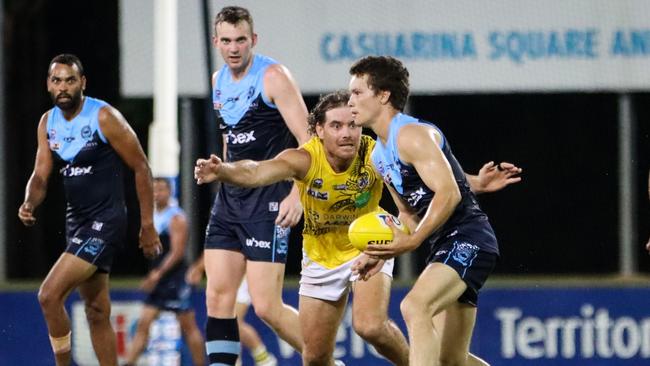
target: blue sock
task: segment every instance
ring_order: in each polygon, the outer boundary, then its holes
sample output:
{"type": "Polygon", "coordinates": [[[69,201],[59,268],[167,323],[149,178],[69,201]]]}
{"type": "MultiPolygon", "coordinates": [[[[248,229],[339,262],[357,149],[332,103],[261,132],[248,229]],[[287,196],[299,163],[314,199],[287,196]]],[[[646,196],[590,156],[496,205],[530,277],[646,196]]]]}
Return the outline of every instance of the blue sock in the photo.
{"type": "Polygon", "coordinates": [[[236,318],[227,319],[223,319],[208,317],[206,328],[206,350],[209,360],[209,366],[235,365],[240,351],[239,332],[236,318]]]}

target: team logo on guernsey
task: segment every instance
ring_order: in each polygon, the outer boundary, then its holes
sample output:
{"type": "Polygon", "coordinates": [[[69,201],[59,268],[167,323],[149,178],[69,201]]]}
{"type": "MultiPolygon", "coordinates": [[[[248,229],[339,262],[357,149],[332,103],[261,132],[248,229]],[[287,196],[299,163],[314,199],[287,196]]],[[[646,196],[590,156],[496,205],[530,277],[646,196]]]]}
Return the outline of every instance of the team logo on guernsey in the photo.
{"type": "Polygon", "coordinates": [[[81,130],[81,136],[86,140],[90,140],[92,134],[91,129],[89,125],[85,125],[81,130]]]}
{"type": "Polygon", "coordinates": [[[290,228],[286,227],[276,226],[276,237],[279,239],[283,239],[289,236],[290,230],[290,228]]]}
{"type": "Polygon", "coordinates": [[[90,238],[83,247],[83,251],[90,254],[91,255],[95,256],[99,253],[102,248],[104,244],[103,240],[99,238],[90,238]]]}
{"type": "Polygon", "coordinates": [[[252,86],[251,86],[248,91],[247,95],[247,99],[251,99],[254,94],[255,90],[256,89],[252,86]]]}
{"type": "Polygon", "coordinates": [[[455,242],[452,251],[452,257],[455,261],[459,263],[465,267],[470,266],[472,262],[476,255],[479,250],[479,246],[466,242],[455,242]]]}

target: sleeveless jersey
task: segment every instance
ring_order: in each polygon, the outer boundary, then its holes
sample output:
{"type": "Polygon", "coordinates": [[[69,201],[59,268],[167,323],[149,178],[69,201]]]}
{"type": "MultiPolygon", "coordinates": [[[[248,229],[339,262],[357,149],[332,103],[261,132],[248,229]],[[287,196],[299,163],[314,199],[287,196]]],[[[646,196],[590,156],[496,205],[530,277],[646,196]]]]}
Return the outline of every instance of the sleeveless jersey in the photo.
{"type": "MultiPolygon", "coordinates": [[[[272,59],[259,55],[255,55],[247,75],[242,80],[233,80],[228,66],[224,65],[218,73],[213,92],[213,104],[218,118],[219,128],[227,147],[227,155],[224,160],[232,162],[245,159],[260,161],[270,159],[287,148],[295,145],[295,140],[277,108],[264,94],[264,74],[269,66],[278,63],[272,59]]],[[[221,184],[214,208],[220,217],[236,222],[276,219],[279,204],[288,194],[292,184],[287,181],[263,187],[250,189],[225,184],[221,184]]]]}
{"type": "Polygon", "coordinates": [[[67,204],[66,217],[68,232],[92,221],[93,230],[100,231],[111,237],[111,231],[115,230],[115,235],[120,235],[121,225],[126,223],[126,208],[124,200],[123,172],[124,164],[119,156],[110,145],[100,129],[98,117],[100,109],[108,105],[106,102],[86,96],[80,113],[71,122],[65,119],[61,110],[56,106],[49,111],[47,119],[47,139],[54,159],[55,165],[62,176],[67,204]]]}
{"type": "Polygon", "coordinates": [[[311,155],[311,166],[303,180],[297,181],[304,210],[303,249],[308,258],[327,268],[334,268],[350,260],[361,253],[350,244],[347,233],[349,225],[358,217],[366,213],[378,210],[383,187],[381,179],[371,165],[370,154],[375,143],[369,136],[362,136],[358,154],[346,172],[336,173],[327,161],[322,143],[318,137],[314,137],[302,146],[311,155]]]}
{"type": "MultiPolygon", "coordinates": [[[[404,202],[420,217],[424,216],[435,193],[429,189],[420,177],[414,167],[401,161],[398,155],[397,138],[399,130],[407,124],[418,123],[436,128],[442,136],[440,147],[450,165],[461,195],[461,200],[445,224],[433,233],[432,242],[436,242],[440,238],[450,233],[458,226],[482,222],[478,230],[483,230],[483,224],[488,222],[487,216],[480,208],[474,194],[471,190],[461,166],[453,154],[450,145],[438,127],[432,124],[401,113],[392,118],[385,146],[379,138],[372,153],[372,162],[382,176],[385,183],[391,186],[399,195],[404,202]]],[[[483,243],[481,249],[491,252],[498,253],[496,242],[483,243]]]]}
{"type": "MultiPolygon", "coordinates": [[[[172,220],[176,215],[185,216],[184,212],[180,207],[173,205],[175,206],[168,206],[164,209],[160,211],[156,210],[154,214],[154,225],[158,233],[163,248],[161,255],[150,261],[150,268],[155,268],[159,266],[171,249],[171,240],[169,228],[172,220]]],[[[181,260],[176,266],[165,274],[165,277],[170,277],[174,273],[180,270],[185,271],[186,269],[186,264],[181,260]]]]}

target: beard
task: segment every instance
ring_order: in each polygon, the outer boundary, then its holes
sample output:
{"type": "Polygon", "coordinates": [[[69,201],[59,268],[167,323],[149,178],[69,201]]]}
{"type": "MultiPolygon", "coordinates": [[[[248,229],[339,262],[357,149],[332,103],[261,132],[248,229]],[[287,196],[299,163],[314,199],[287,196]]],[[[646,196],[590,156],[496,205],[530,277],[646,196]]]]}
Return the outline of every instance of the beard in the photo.
{"type": "Polygon", "coordinates": [[[68,112],[66,111],[71,111],[76,109],[80,105],[82,97],[81,90],[80,90],[75,93],[71,94],[65,93],[61,93],[57,95],[51,94],[51,98],[54,104],[62,110],[68,112]]]}

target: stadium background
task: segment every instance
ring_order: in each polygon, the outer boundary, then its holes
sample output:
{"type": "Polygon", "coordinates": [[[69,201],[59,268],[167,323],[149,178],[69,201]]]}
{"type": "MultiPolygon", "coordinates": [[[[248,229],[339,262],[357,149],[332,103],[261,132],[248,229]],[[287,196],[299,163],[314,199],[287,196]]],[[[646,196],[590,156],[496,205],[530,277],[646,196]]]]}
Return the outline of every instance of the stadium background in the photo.
{"type": "MultiPolygon", "coordinates": [[[[338,45],[323,52],[324,27],[340,43],[346,34],[364,31],[392,35],[418,30],[438,34],[470,35],[477,44],[476,57],[444,56],[444,51],[422,58],[404,57],[414,86],[409,107],[410,113],[439,124],[451,142],[456,156],[468,172],[476,172],[486,160],[511,161],[524,168],[523,182],[496,194],[479,197],[498,234],[502,256],[492,285],[498,291],[502,283],[528,292],[551,286],[561,292],[548,295],[581,299],[584,293],[562,293],[576,287],[578,292],[605,285],[612,292],[603,294],[607,305],[640,322],[648,315],[639,299],[648,298],[646,280],[650,262],[643,247],[650,233],[650,211],[647,191],[650,162],[650,7],[645,1],[575,1],[566,4],[562,2],[503,1],[489,5],[468,1],[411,2],[407,8],[396,1],[360,1],[351,9],[346,1],[321,3],[236,1],[252,10],[260,37],[258,52],[267,53],[289,66],[302,88],[308,107],[312,107],[320,93],[347,86],[346,66],[352,62],[338,45]],[[597,57],[540,57],[519,62],[512,57],[488,59],[479,41],[491,31],[560,33],[573,29],[594,30],[600,35],[597,57]],[[614,32],[637,35],[628,54],[615,54],[607,37],[614,32]],[[622,137],[621,106],[629,101],[632,115],[628,140],[622,137]],[[625,245],[632,249],[630,267],[623,271],[620,257],[625,245]],[[631,218],[629,231],[621,233],[622,216],[631,218]],[[620,177],[631,166],[629,185],[622,186],[620,177]],[[316,65],[301,53],[316,55],[321,61],[316,65]],[[320,75],[321,87],[312,86],[311,76],[320,75]],[[623,311],[617,297],[631,308],[630,312],[623,311]],[[363,7],[380,19],[364,16],[363,7]],[[638,290],[622,297],[617,291],[638,290]],[[289,17],[297,12],[307,15],[299,19],[289,17]],[[383,23],[386,18],[398,19],[394,24],[383,23]],[[486,15],[475,29],[472,22],[486,15]]],[[[0,147],[4,156],[1,187],[4,240],[0,245],[4,306],[11,302],[16,284],[24,284],[33,291],[64,247],[64,206],[59,176],[52,175],[48,198],[38,212],[40,222],[35,228],[25,229],[15,215],[34,161],[37,119],[52,105],[45,90],[46,66],[54,55],[65,52],[78,54],[84,64],[88,81],[87,95],[103,98],[117,107],[129,120],[147,151],[153,112],[150,69],[152,64],[151,33],[153,1],[31,1],[3,0],[3,30],[0,147]]],[[[179,128],[180,139],[191,135],[197,142],[190,161],[209,152],[206,101],[207,85],[201,23],[201,1],[179,1],[179,117],[192,117],[193,129],[179,128]]],[[[145,273],[146,265],[137,247],[138,217],[134,190],[129,189],[130,225],[128,246],[115,261],[114,279],[135,278],[145,273]]],[[[198,252],[212,197],[211,187],[191,188],[196,207],[191,256],[198,252]]],[[[289,277],[299,275],[299,229],[295,230],[287,268],[289,277]]],[[[650,352],[629,357],[630,366],[650,357],[650,352]]],[[[209,19],[226,2],[209,2],[209,19]]],[[[416,274],[423,264],[422,256],[415,255],[412,265],[416,274]]],[[[11,339],[11,332],[0,322],[0,330],[11,339]]],[[[10,354],[0,346],[0,362],[10,354]]],[[[598,357],[576,364],[598,364],[598,357]]],[[[212,65],[221,66],[216,53],[212,65]]],[[[628,331],[624,338],[628,341],[634,334],[628,331]]]]}

